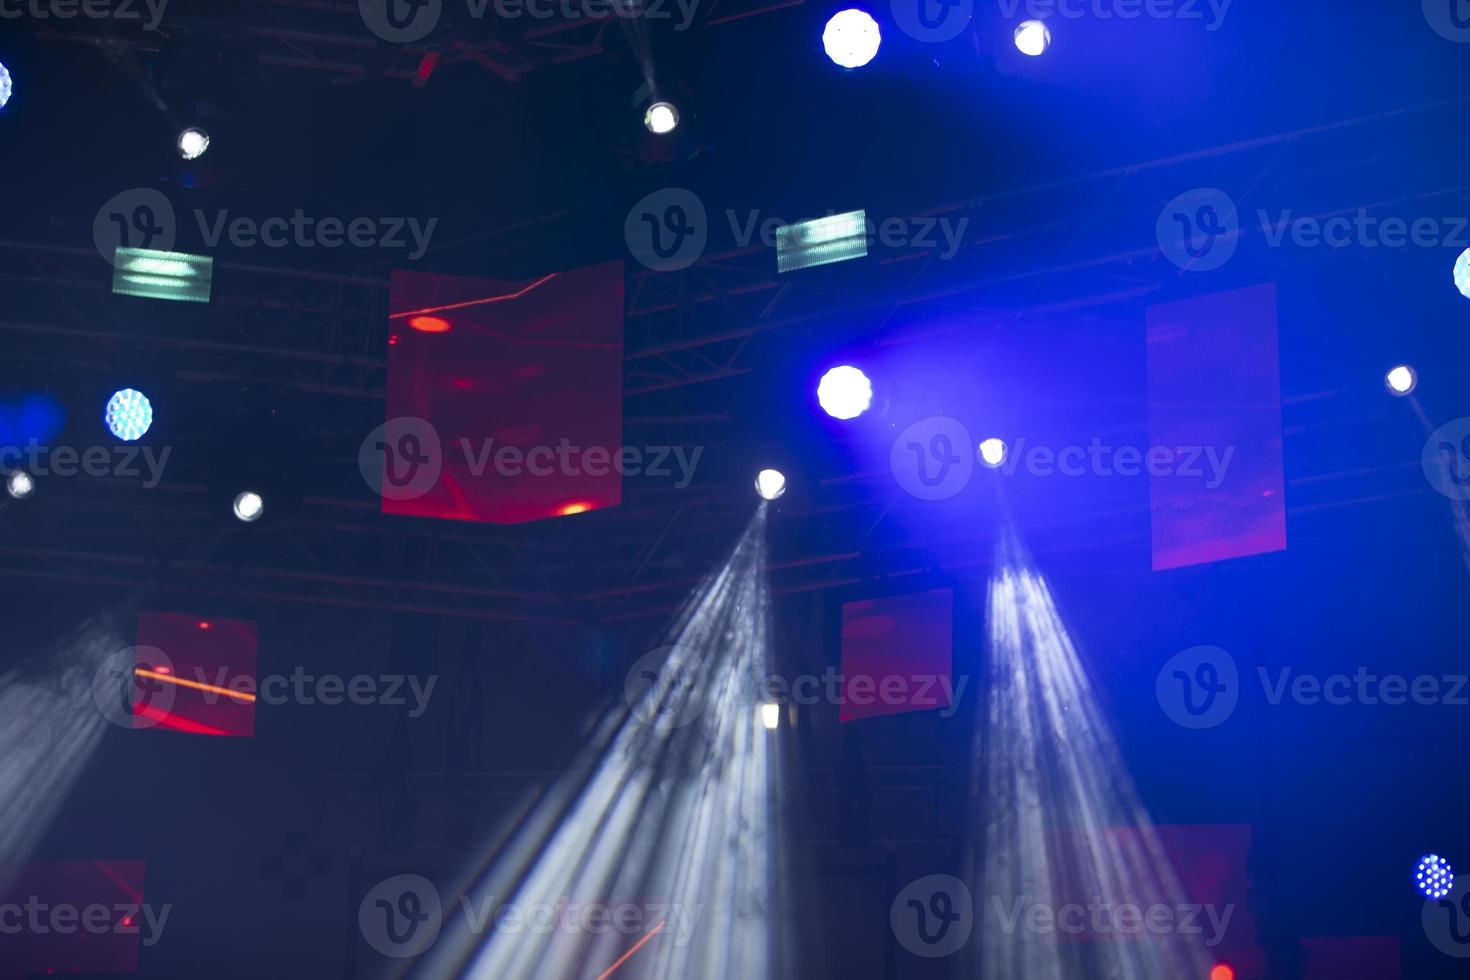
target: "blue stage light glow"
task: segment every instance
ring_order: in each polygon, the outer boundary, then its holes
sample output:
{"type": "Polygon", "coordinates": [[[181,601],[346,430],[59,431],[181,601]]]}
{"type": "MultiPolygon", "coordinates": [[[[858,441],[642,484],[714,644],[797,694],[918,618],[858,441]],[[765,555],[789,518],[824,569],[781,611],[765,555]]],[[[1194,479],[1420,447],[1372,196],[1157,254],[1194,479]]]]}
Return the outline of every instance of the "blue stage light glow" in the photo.
{"type": "Polygon", "coordinates": [[[871,405],[873,390],[869,378],[858,368],[851,366],[839,366],[828,371],[820,381],[817,393],[819,404],[828,415],[841,420],[850,420],[863,414],[871,405]]]}
{"type": "Polygon", "coordinates": [[[865,11],[851,8],[839,11],[828,20],[822,37],[824,49],[831,61],[844,68],[857,68],[868,64],[876,55],[881,44],[881,33],[878,23],[865,11]]]}
{"type": "Polygon", "coordinates": [[[129,388],[114,392],[107,404],[104,416],[109,431],[118,439],[129,442],[139,439],[150,429],[153,419],[153,411],[150,401],[142,392],[129,388]]]}
{"type": "Polygon", "coordinates": [[[1470,248],[1468,248],[1458,256],[1453,269],[1453,277],[1456,288],[1465,298],[1470,298],[1470,248]]]}
{"type": "Polygon", "coordinates": [[[0,108],[4,107],[11,97],[13,90],[13,80],[11,75],[3,63],[0,63],[0,108]]]}
{"type": "Polygon", "coordinates": [[[1420,893],[1429,899],[1436,900],[1443,898],[1451,892],[1454,884],[1454,875],[1451,867],[1446,860],[1435,854],[1429,854],[1421,859],[1416,869],[1416,886],[1420,893]]]}

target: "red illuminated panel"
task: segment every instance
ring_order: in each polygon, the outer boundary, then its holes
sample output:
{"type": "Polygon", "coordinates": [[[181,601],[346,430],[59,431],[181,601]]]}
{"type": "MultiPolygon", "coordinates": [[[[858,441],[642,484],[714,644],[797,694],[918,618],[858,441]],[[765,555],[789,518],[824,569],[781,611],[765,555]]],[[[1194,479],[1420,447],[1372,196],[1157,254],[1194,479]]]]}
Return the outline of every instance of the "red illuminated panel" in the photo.
{"type": "Polygon", "coordinates": [[[256,698],[257,628],[255,622],[176,613],[141,612],[138,621],[138,647],[161,650],[162,658],[140,651],[133,666],[135,689],[138,693],[133,724],[135,728],[154,727],[200,735],[252,737],[254,733],[254,709],[256,698]]]}
{"type": "Polygon", "coordinates": [[[623,342],[623,265],[617,262],[515,282],[394,271],[391,282],[385,446],[383,452],[383,513],[494,523],[517,523],[573,514],[621,504],[622,483],[617,464],[622,437],[623,342]],[[408,417],[426,420],[406,427],[395,420],[408,417]]]}
{"type": "Polygon", "coordinates": [[[840,719],[843,723],[867,718],[948,708],[952,699],[952,666],[953,602],[950,588],[845,603],[842,607],[841,663],[842,669],[840,719]]]}
{"type": "Polygon", "coordinates": [[[1149,461],[1154,570],[1163,570],[1282,550],[1287,547],[1282,452],[1282,432],[1275,287],[1269,284],[1148,308],[1149,452],[1169,454],[1149,461]]]}
{"type": "Polygon", "coordinates": [[[4,980],[55,974],[116,974],[137,972],[144,938],[156,942],[168,922],[161,909],[144,911],[144,862],[139,860],[36,862],[27,865],[0,898],[0,977],[4,980]]]}

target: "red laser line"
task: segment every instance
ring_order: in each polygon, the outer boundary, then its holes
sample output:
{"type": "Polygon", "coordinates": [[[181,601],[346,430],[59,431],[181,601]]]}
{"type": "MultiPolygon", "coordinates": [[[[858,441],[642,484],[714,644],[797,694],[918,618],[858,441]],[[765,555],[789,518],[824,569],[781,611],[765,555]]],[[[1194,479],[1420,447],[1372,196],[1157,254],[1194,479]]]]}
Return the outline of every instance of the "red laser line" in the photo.
{"type": "Polygon", "coordinates": [[[139,667],[135,669],[135,675],[205,692],[218,694],[247,703],[254,703],[256,699],[255,695],[213,685],[188,680],[139,667]]]}
{"type": "Polygon", "coordinates": [[[551,273],[529,284],[525,287],[515,292],[501,295],[424,308],[390,315],[390,319],[402,319],[408,317],[428,314],[509,300],[518,298],[556,277],[557,273],[551,273]]]}
{"type": "Polygon", "coordinates": [[[650,940],[663,929],[666,920],[661,919],[650,931],[597,978],[597,980],[605,980],[619,968],[650,940]]]}

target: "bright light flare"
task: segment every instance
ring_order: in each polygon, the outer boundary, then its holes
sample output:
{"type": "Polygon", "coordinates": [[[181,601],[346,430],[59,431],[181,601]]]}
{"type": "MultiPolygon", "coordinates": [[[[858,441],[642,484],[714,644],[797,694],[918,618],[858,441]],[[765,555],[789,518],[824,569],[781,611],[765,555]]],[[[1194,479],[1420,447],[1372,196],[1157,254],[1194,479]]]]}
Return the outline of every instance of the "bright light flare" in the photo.
{"type": "Polygon", "coordinates": [[[1454,877],[1452,868],[1446,860],[1436,854],[1429,854],[1422,858],[1418,864],[1415,874],[1416,887],[1425,898],[1435,900],[1443,899],[1452,891],[1454,884],[1454,877]]]}
{"type": "Polygon", "coordinates": [[[828,415],[839,420],[850,420],[858,417],[870,408],[873,396],[871,380],[858,368],[846,365],[833,368],[824,375],[819,383],[817,393],[819,404],[828,415]]]}
{"type": "Polygon", "coordinates": [[[1390,392],[1397,396],[1405,396],[1411,393],[1417,388],[1418,380],[1417,372],[1411,367],[1406,365],[1401,365],[1393,368],[1385,375],[1385,383],[1390,392]]]}
{"type": "Polygon", "coordinates": [[[878,24],[870,14],[860,9],[850,8],[838,12],[827,21],[822,38],[824,49],[831,60],[841,67],[852,69],[867,65],[877,54],[881,44],[881,31],[878,24]]]}
{"type": "Polygon", "coordinates": [[[197,127],[190,127],[183,130],[177,138],[176,147],[181,157],[187,161],[192,161],[202,156],[210,146],[210,139],[206,131],[197,127]]]}
{"type": "Polygon", "coordinates": [[[114,437],[125,442],[135,441],[147,433],[151,427],[154,416],[151,402],[143,392],[131,388],[126,388],[117,391],[111,396],[104,410],[104,420],[108,429],[114,437]]]}
{"type": "Polygon", "coordinates": [[[756,479],[755,486],[758,494],[763,500],[772,501],[778,499],[786,492],[787,486],[786,477],[780,471],[772,469],[761,470],[756,479]]]}
{"type": "Polygon", "coordinates": [[[1015,43],[1018,50],[1028,56],[1037,57],[1045,53],[1051,42],[1051,33],[1048,26],[1041,20],[1027,20],[1017,27],[1014,34],[1015,43]]]}
{"type": "Polygon", "coordinates": [[[244,491],[236,496],[233,503],[233,512],[237,519],[243,522],[254,522],[262,516],[264,508],[263,498],[259,493],[252,491],[244,491]]]}
{"type": "Polygon", "coordinates": [[[1007,444],[999,438],[992,437],[984,440],[979,444],[978,450],[980,458],[985,465],[991,468],[998,468],[1003,464],[1008,454],[1007,444]]]}
{"type": "Polygon", "coordinates": [[[761,721],[764,728],[769,731],[774,731],[780,726],[781,714],[781,705],[774,702],[768,702],[761,705],[761,721]]]}
{"type": "Polygon", "coordinates": [[[6,480],[6,490],[11,497],[17,500],[23,500],[28,498],[35,492],[35,482],[33,477],[25,471],[18,470],[11,473],[6,480]]]}
{"type": "Polygon", "coordinates": [[[1456,287],[1462,296],[1470,299],[1470,248],[1466,248],[1458,257],[1453,268],[1453,279],[1456,287]]]}
{"type": "Polygon", "coordinates": [[[13,91],[13,80],[10,73],[3,63],[0,63],[0,108],[4,107],[10,99],[13,91]]]}
{"type": "Polygon", "coordinates": [[[658,101],[649,106],[645,113],[644,124],[649,131],[656,135],[663,135],[672,132],[677,126],[679,122],[679,115],[675,105],[666,101],[658,101]]]}

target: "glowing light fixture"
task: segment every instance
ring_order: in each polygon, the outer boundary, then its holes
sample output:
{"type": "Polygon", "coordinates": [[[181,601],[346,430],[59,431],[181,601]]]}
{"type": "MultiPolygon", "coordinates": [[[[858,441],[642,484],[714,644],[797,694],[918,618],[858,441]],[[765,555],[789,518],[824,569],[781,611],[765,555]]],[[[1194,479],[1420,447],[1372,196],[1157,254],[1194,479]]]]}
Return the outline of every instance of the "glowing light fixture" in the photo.
{"type": "Polygon", "coordinates": [[[1028,56],[1037,57],[1043,54],[1049,48],[1051,41],[1051,34],[1047,25],[1039,20],[1027,20],[1017,27],[1014,34],[1014,38],[1017,49],[1028,56]]]}
{"type": "Polygon", "coordinates": [[[763,499],[769,501],[777,499],[786,493],[787,486],[786,477],[780,471],[772,469],[761,470],[756,479],[755,484],[758,495],[763,499]]]}
{"type": "Polygon", "coordinates": [[[13,91],[13,83],[12,76],[4,65],[0,62],[0,108],[3,108],[9,100],[13,91]]]}
{"type": "Polygon", "coordinates": [[[409,326],[414,330],[426,333],[446,333],[452,328],[448,321],[438,317],[430,316],[416,316],[409,321],[409,326]]]}
{"type": "Polygon", "coordinates": [[[665,101],[658,101],[649,106],[645,113],[644,120],[645,127],[651,132],[657,135],[662,135],[671,132],[677,127],[679,120],[679,114],[673,104],[665,101]]]}
{"type": "Polygon", "coordinates": [[[984,440],[979,444],[978,450],[982,462],[989,467],[997,468],[1003,464],[1008,454],[1008,447],[1002,439],[992,437],[984,440]]]}
{"type": "Polygon", "coordinates": [[[6,484],[7,491],[11,497],[17,500],[22,500],[31,496],[35,490],[35,483],[30,474],[23,471],[18,470],[11,473],[7,479],[6,484]]]}
{"type": "Polygon", "coordinates": [[[183,130],[178,137],[176,145],[180,156],[185,160],[194,160],[202,156],[210,146],[210,139],[206,131],[197,127],[190,127],[183,130]]]}
{"type": "Polygon", "coordinates": [[[780,726],[781,707],[778,703],[766,702],[761,705],[761,720],[765,730],[774,731],[780,726]]]}
{"type": "Polygon", "coordinates": [[[1385,383],[1390,392],[1398,396],[1405,396],[1411,393],[1417,388],[1418,380],[1417,373],[1412,367],[1405,365],[1399,365],[1390,370],[1385,377],[1385,383]]]}
{"type": "Polygon", "coordinates": [[[1450,864],[1443,858],[1435,854],[1429,854],[1422,858],[1418,864],[1415,874],[1416,887],[1427,899],[1436,900],[1446,897],[1453,889],[1454,877],[1450,864]]]}
{"type": "Polygon", "coordinates": [[[213,258],[206,256],[142,249],[118,248],[115,253],[112,289],[113,294],[188,302],[209,302],[212,288],[213,258]]]}
{"type": "Polygon", "coordinates": [[[253,522],[259,519],[263,514],[264,504],[263,498],[259,493],[252,491],[244,491],[236,496],[233,503],[233,511],[238,520],[245,522],[253,522]]]}
{"type": "Polygon", "coordinates": [[[881,44],[881,33],[878,23],[866,11],[850,8],[838,12],[829,19],[825,27],[822,39],[824,48],[829,58],[839,66],[851,69],[865,66],[875,57],[881,44]]]}
{"type": "Polygon", "coordinates": [[[1458,256],[1453,269],[1453,277],[1456,288],[1465,298],[1470,298],[1470,248],[1468,248],[1458,256]]]}
{"type": "Polygon", "coordinates": [[[109,400],[104,411],[104,420],[109,431],[118,439],[127,442],[136,441],[150,430],[153,419],[153,411],[150,400],[140,390],[125,388],[114,393],[109,400]]]}
{"type": "Polygon", "coordinates": [[[852,366],[839,366],[828,371],[820,381],[817,392],[819,404],[828,415],[841,420],[848,420],[858,417],[868,410],[871,404],[873,393],[871,381],[860,369],[852,366]]]}
{"type": "Polygon", "coordinates": [[[783,273],[863,257],[868,254],[866,217],[864,209],[778,227],[776,234],[778,272],[783,273]]]}

